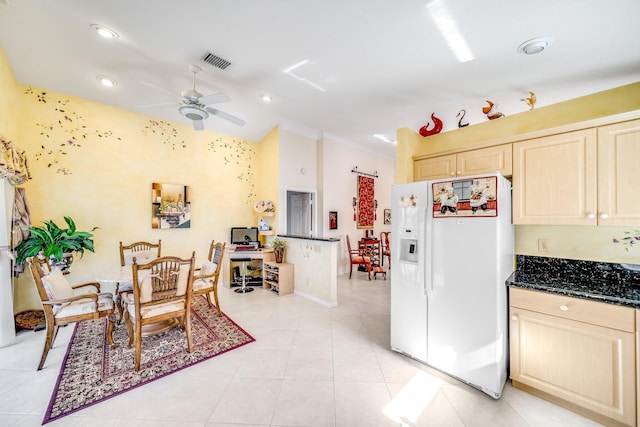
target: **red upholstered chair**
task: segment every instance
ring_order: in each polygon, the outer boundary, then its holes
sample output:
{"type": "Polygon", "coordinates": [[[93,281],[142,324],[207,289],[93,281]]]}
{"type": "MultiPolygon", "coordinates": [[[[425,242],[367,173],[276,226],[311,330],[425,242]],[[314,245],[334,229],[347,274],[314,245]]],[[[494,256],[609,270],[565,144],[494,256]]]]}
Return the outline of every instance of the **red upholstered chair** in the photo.
{"type": "Polygon", "coordinates": [[[386,256],[388,260],[389,268],[391,267],[391,252],[390,241],[389,237],[391,232],[380,232],[381,252],[381,265],[384,266],[384,257],[386,256]]]}
{"type": "Polygon", "coordinates": [[[353,265],[364,265],[368,274],[368,279],[371,280],[371,272],[372,268],[371,264],[371,260],[369,256],[365,255],[365,253],[359,249],[352,250],[349,237],[347,234],[346,239],[347,245],[350,263],[350,273],[349,277],[351,280],[353,265]]]}

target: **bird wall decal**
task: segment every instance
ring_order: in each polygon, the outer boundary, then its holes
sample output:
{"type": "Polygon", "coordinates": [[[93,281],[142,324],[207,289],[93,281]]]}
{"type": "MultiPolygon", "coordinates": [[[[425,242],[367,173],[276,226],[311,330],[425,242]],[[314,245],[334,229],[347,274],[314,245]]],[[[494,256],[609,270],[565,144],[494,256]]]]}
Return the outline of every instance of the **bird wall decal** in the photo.
{"type": "Polygon", "coordinates": [[[530,109],[533,109],[537,100],[536,94],[532,91],[529,91],[529,97],[521,99],[519,100],[526,102],[530,109]]]}
{"type": "Polygon", "coordinates": [[[465,123],[461,123],[464,118],[466,114],[466,110],[465,109],[461,109],[463,110],[460,110],[456,116],[456,117],[460,117],[459,121],[458,122],[458,127],[460,128],[465,127],[469,125],[469,122],[465,123]]]}
{"type": "Polygon", "coordinates": [[[504,117],[504,114],[498,111],[497,110],[497,104],[495,104],[491,101],[487,100],[488,106],[482,108],[483,113],[490,119],[488,120],[493,120],[502,117],[504,117]]]}
{"type": "Polygon", "coordinates": [[[419,130],[420,135],[424,137],[425,137],[439,133],[440,133],[443,127],[443,123],[440,119],[435,116],[435,112],[431,114],[431,119],[433,120],[434,124],[433,128],[429,130],[429,124],[422,126],[419,130]]]}

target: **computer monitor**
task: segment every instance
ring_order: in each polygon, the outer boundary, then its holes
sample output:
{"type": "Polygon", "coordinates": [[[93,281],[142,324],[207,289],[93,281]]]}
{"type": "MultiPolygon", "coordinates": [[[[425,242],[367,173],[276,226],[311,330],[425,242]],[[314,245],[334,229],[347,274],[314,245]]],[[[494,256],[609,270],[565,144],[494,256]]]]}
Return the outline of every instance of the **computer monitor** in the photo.
{"type": "Polygon", "coordinates": [[[259,232],[258,227],[231,227],[230,240],[231,244],[236,245],[248,245],[252,244],[259,245],[259,232]]]}

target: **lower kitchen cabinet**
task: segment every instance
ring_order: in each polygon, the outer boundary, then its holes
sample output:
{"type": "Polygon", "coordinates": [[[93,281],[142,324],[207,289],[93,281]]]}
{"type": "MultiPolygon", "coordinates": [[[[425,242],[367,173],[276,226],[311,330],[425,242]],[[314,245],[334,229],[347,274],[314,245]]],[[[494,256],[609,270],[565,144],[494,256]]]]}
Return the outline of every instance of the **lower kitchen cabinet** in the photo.
{"type": "Polygon", "coordinates": [[[636,310],[632,308],[549,293],[510,287],[510,374],[514,387],[523,389],[607,425],[637,425],[636,322],[636,310]]]}

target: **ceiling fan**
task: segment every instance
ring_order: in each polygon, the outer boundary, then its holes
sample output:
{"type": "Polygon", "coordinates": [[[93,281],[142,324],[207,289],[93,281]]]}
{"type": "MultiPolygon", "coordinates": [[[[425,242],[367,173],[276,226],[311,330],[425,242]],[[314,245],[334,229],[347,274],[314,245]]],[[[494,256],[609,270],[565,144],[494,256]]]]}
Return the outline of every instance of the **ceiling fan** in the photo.
{"type": "Polygon", "coordinates": [[[201,71],[201,68],[195,65],[189,65],[188,68],[193,74],[193,88],[182,91],[179,95],[148,82],[143,83],[179,98],[182,103],[159,104],[140,106],[139,108],[157,107],[171,105],[176,107],[177,104],[179,113],[192,121],[195,130],[204,130],[204,125],[203,121],[211,115],[219,117],[239,126],[244,126],[246,122],[244,120],[222,111],[211,107],[208,105],[231,101],[229,97],[222,93],[217,93],[204,96],[196,90],[196,74],[201,71]]]}

